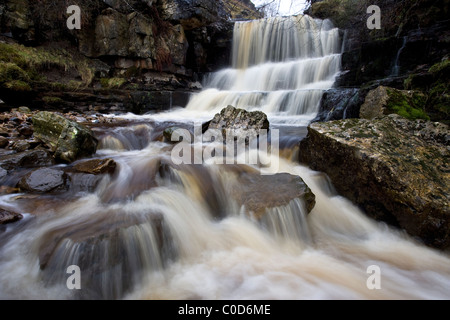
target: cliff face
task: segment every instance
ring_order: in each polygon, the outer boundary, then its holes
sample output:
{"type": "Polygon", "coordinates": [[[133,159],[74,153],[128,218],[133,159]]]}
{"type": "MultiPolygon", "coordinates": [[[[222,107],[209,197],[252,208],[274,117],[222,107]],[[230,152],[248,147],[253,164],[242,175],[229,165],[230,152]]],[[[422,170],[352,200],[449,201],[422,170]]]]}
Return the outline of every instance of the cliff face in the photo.
{"type": "MultiPolygon", "coordinates": [[[[359,106],[364,103],[364,98],[371,90],[383,85],[402,90],[419,90],[426,94],[427,98],[422,106],[432,120],[448,123],[450,110],[442,106],[450,105],[448,94],[448,81],[440,75],[436,77],[435,69],[445,67],[448,63],[449,58],[450,26],[448,18],[450,0],[405,0],[401,1],[391,0],[324,0],[313,3],[308,13],[314,17],[331,19],[342,31],[344,45],[342,60],[342,74],[338,77],[336,86],[344,91],[350,88],[361,88],[359,106]],[[380,8],[381,28],[370,30],[367,26],[367,20],[372,15],[367,13],[367,8],[371,5],[376,5],[380,8]]],[[[358,110],[353,108],[349,113],[358,114],[358,110]]],[[[324,101],[325,105],[330,103],[324,101]]]]}
{"type": "MultiPolygon", "coordinates": [[[[81,8],[81,30],[69,30],[66,25],[66,21],[69,16],[66,2],[49,0],[8,0],[0,6],[0,31],[3,40],[14,45],[18,42],[28,47],[56,47],[65,49],[70,55],[70,59],[84,61],[91,66],[95,65],[92,71],[95,75],[89,83],[83,83],[84,87],[91,88],[105,87],[112,90],[106,84],[120,77],[121,89],[128,84],[133,84],[132,89],[138,89],[144,86],[148,89],[173,91],[179,89],[190,89],[203,73],[214,71],[228,64],[230,52],[233,26],[232,19],[246,19],[260,17],[252,3],[246,0],[221,0],[217,1],[195,0],[131,0],[127,1],[111,0],[79,0],[72,2],[81,8]]],[[[68,74],[62,73],[59,67],[53,74],[60,73],[59,79],[40,79],[45,81],[63,83],[75,79],[68,74]]],[[[5,101],[10,100],[8,94],[3,93],[5,101]]],[[[51,70],[39,70],[49,74],[51,70]]],[[[46,69],[53,69],[50,64],[46,69]]],[[[46,86],[40,86],[41,91],[46,86]]],[[[9,63],[15,61],[2,61],[9,63]]]]}

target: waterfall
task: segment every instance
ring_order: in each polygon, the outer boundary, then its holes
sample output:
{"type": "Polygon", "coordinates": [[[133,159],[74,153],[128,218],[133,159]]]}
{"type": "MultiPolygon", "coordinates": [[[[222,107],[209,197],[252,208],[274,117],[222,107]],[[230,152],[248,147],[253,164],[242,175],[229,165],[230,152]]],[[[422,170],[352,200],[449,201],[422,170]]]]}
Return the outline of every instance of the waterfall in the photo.
{"type": "MultiPolygon", "coordinates": [[[[0,208],[23,214],[24,220],[0,227],[0,299],[144,299],[165,300],[188,299],[227,300],[363,299],[450,299],[450,255],[420,245],[405,234],[368,218],[356,205],[338,195],[325,175],[299,165],[294,154],[300,135],[306,132],[304,125],[315,115],[323,91],[331,87],[339,70],[340,50],[338,33],[328,21],[315,20],[306,16],[239,22],[235,25],[232,67],[213,74],[206,80],[207,89],[193,97],[186,110],[154,115],[119,117],[129,120],[92,128],[100,143],[95,158],[109,158],[117,163],[115,174],[96,177],[98,183],[90,188],[79,188],[73,178],[67,192],[50,194],[0,194],[0,208]],[[164,130],[175,125],[193,130],[189,115],[197,120],[204,115],[206,119],[228,104],[247,109],[265,110],[278,125],[286,147],[281,146],[282,157],[272,153],[265,155],[279,166],[232,164],[175,165],[170,157],[175,146],[162,138],[164,130]],[[310,214],[298,191],[298,184],[292,185],[279,175],[303,179],[315,196],[315,205],[310,214]],[[370,266],[378,266],[382,273],[381,290],[371,290],[368,286],[370,266]],[[67,285],[70,275],[67,271],[69,266],[79,266],[81,274],[81,289],[71,289],[67,285]],[[294,125],[283,126],[290,119],[294,125]]],[[[70,165],[59,165],[52,168],[72,174],[70,165]]],[[[93,177],[83,175],[77,178],[89,182],[93,177]]]]}
{"type": "Polygon", "coordinates": [[[276,123],[298,123],[299,119],[305,119],[304,124],[316,116],[323,92],[333,86],[336,75],[340,72],[341,54],[341,46],[339,32],[329,20],[318,20],[305,15],[282,17],[277,17],[253,21],[239,22],[235,24],[234,30],[232,54],[232,67],[212,74],[204,80],[204,86],[205,90],[193,97],[185,109],[192,111],[216,113],[228,105],[248,110],[261,110],[269,115],[269,119],[276,123]]]}

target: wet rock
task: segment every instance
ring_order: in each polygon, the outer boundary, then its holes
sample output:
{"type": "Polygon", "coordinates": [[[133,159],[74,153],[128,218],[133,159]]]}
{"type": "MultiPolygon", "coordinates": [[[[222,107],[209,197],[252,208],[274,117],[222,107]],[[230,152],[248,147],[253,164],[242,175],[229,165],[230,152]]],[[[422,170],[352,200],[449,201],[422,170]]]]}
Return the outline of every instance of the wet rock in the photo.
{"type": "Polygon", "coordinates": [[[18,168],[28,168],[35,167],[50,166],[54,164],[54,160],[50,153],[43,149],[36,149],[34,150],[30,150],[14,154],[3,156],[0,160],[0,167],[1,167],[7,170],[14,170],[18,168]]]}
{"type": "Polygon", "coordinates": [[[26,124],[21,124],[23,125],[19,126],[18,131],[22,136],[27,137],[27,138],[32,136],[33,134],[33,128],[30,126],[26,124]]]}
{"type": "Polygon", "coordinates": [[[0,180],[1,180],[5,177],[6,177],[8,173],[7,170],[4,169],[0,167],[0,180]]]}
{"type": "Polygon", "coordinates": [[[238,182],[233,191],[232,196],[241,206],[245,206],[247,212],[251,212],[255,217],[260,218],[265,214],[267,209],[286,206],[294,199],[301,199],[304,203],[308,214],[315,207],[315,196],[303,180],[298,176],[291,175],[286,173],[281,173],[268,176],[261,175],[257,173],[244,173],[239,174],[238,182]]]}
{"type": "Polygon", "coordinates": [[[0,148],[6,148],[9,144],[9,140],[5,137],[0,136],[0,148]]]}
{"type": "Polygon", "coordinates": [[[0,208],[0,225],[16,222],[22,219],[23,217],[22,215],[17,213],[4,210],[0,208]]]}
{"type": "Polygon", "coordinates": [[[0,136],[3,137],[8,137],[10,136],[9,131],[5,128],[0,128],[0,136]]]}
{"type": "Polygon", "coordinates": [[[323,94],[319,110],[317,117],[312,122],[318,122],[329,121],[353,118],[359,118],[360,107],[364,100],[364,91],[356,88],[346,89],[348,88],[336,88],[328,90],[323,94]]]}
{"type": "Polygon", "coordinates": [[[450,247],[450,192],[448,183],[450,176],[449,130],[447,126],[439,123],[432,123],[420,120],[410,121],[397,115],[391,115],[374,120],[354,119],[312,124],[308,129],[308,137],[300,143],[300,161],[307,164],[313,169],[327,173],[331,179],[338,192],[356,203],[370,216],[399,227],[431,246],[444,249],[450,247]]]}
{"type": "Polygon", "coordinates": [[[66,182],[67,178],[66,174],[62,171],[48,168],[39,169],[32,171],[26,175],[19,181],[18,186],[21,190],[32,192],[43,193],[60,190],[64,189],[66,182]]]}
{"type": "Polygon", "coordinates": [[[18,152],[22,152],[30,149],[31,147],[31,145],[27,142],[23,140],[17,140],[13,142],[11,148],[12,146],[12,149],[18,152]]]}
{"type": "Polygon", "coordinates": [[[226,139],[227,130],[232,130],[237,137],[243,137],[248,136],[252,137],[259,134],[263,130],[269,130],[269,122],[267,118],[267,115],[260,111],[249,112],[245,110],[236,108],[230,105],[225,108],[212,119],[208,126],[208,130],[220,130],[226,139]]]}
{"type": "Polygon", "coordinates": [[[90,156],[96,152],[98,142],[91,130],[84,126],[73,121],[71,121],[55,113],[47,112],[40,112],[33,116],[34,132],[34,136],[45,143],[55,154],[55,159],[64,162],[72,162],[82,157],[90,156]]]}
{"type": "Polygon", "coordinates": [[[111,159],[92,159],[75,164],[73,168],[77,171],[81,172],[95,175],[104,174],[113,174],[115,171],[117,165],[115,161],[111,159]]]}
{"type": "Polygon", "coordinates": [[[24,106],[22,106],[18,108],[18,110],[20,113],[24,113],[27,114],[31,113],[31,111],[28,107],[24,106]]]}
{"type": "Polygon", "coordinates": [[[81,299],[121,299],[137,284],[140,278],[149,272],[158,271],[169,265],[177,256],[177,251],[174,245],[170,230],[161,214],[149,212],[130,213],[117,211],[113,212],[99,209],[94,216],[82,217],[70,225],[62,224],[49,229],[39,240],[39,262],[43,281],[47,284],[53,285],[67,280],[66,267],[61,268],[62,264],[77,265],[82,270],[81,285],[83,289],[77,293],[81,299]],[[104,281],[105,277],[112,281],[104,281]]]}

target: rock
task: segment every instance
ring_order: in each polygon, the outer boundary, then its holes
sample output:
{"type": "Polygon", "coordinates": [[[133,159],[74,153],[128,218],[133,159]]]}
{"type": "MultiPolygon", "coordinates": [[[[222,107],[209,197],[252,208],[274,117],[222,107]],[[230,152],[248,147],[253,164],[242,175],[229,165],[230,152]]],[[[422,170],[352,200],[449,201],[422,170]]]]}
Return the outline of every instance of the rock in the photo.
{"type": "Polygon", "coordinates": [[[370,216],[406,230],[411,235],[420,239],[428,245],[444,249],[450,247],[450,213],[449,198],[450,192],[448,182],[450,178],[449,157],[449,131],[446,125],[418,120],[410,121],[397,115],[391,115],[374,120],[354,119],[312,124],[308,129],[308,136],[300,144],[300,161],[307,164],[313,169],[327,173],[339,193],[356,203],[370,216]]]}
{"type": "Polygon", "coordinates": [[[48,151],[41,149],[32,150],[21,152],[16,154],[12,154],[4,156],[0,159],[0,167],[1,167],[7,170],[14,170],[18,168],[28,168],[35,167],[50,166],[54,164],[53,158],[48,151]]]}
{"type": "Polygon", "coordinates": [[[20,214],[4,210],[0,208],[0,225],[16,222],[22,219],[24,217],[20,214]]]}
{"type": "Polygon", "coordinates": [[[80,162],[74,165],[74,169],[77,171],[85,173],[97,175],[100,174],[112,174],[115,172],[116,166],[117,165],[115,161],[111,159],[91,159],[93,160],[89,160],[81,162],[80,162]]]}
{"type": "Polygon", "coordinates": [[[360,107],[364,100],[364,91],[356,88],[347,89],[345,88],[336,88],[325,91],[322,97],[319,110],[317,117],[312,122],[319,122],[355,118],[359,118],[360,107]]]}
{"type": "Polygon", "coordinates": [[[94,215],[82,216],[72,225],[63,224],[57,225],[43,233],[40,239],[38,248],[39,264],[43,282],[50,285],[54,285],[67,280],[66,267],[61,268],[61,263],[69,261],[82,269],[81,287],[89,290],[78,290],[81,299],[121,299],[139,283],[139,279],[147,273],[153,271],[158,271],[167,266],[178,257],[178,253],[170,230],[162,214],[147,212],[128,212],[98,208],[94,215]],[[104,276],[115,281],[104,281],[104,276]],[[136,277],[124,277],[124,275],[136,275],[136,277]]]}
{"type": "Polygon", "coordinates": [[[24,113],[27,114],[31,113],[31,111],[28,107],[24,106],[22,106],[18,108],[18,110],[20,113],[24,113]]]}
{"type": "Polygon", "coordinates": [[[247,212],[251,212],[255,218],[260,218],[265,214],[267,209],[286,206],[294,199],[300,199],[304,201],[305,207],[309,214],[315,205],[315,196],[310,189],[299,176],[296,176],[285,173],[281,173],[268,176],[252,173],[248,173],[242,172],[238,178],[238,182],[233,190],[232,196],[240,206],[245,206],[247,212]]]}
{"type": "Polygon", "coordinates": [[[267,118],[267,115],[260,111],[249,112],[242,109],[237,109],[232,106],[227,106],[218,114],[216,114],[209,124],[208,130],[220,130],[226,139],[226,130],[234,130],[235,135],[238,137],[243,137],[247,136],[252,137],[257,136],[263,130],[269,130],[269,122],[267,118]]]}
{"type": "Polygon", "coordinates": [[[0,181],[5,177],[6,177],[8,173],[7,170],[4,169],[0,167],[0,181]]]}
{"type": "Polygon", "coordinates": [[[21,135],[28,138],[29,136],[30,138],[33,134],[33,128],[30,126],[26,124],[21,124],[23,125],[19,126],[18,130],[21,135]]]}
{"type": "Polygon", "coordinates": [[[27,142],[23,140],[17,140],[13,142],[11,148],[12,146],[12,149],[18,152],[22,152],[30,149],[31,147],[31,145],[27,142]]]}
{"type": "Polygon", "coordinates": [[[64,162],[72,162],[82,157],[92,156],[96,151],[98,141],[94,136],[92,131],[86,127],[73,121],[71,121],[55,113],[48,112],[40,112],[33,116],[34,132],[34,136],[50,147],[55,154],[55,159],[64,162]]]}
{"type": "Polygon", "coordinates": [[[30,192],[44,193],[54,191],[58,191],[64,188],[66,183],[67,177],[63,171],[46,168],[42,169],[38,169],[30,172],[21,179],[18,184],[18,187],[22,190],[30,192]]]}
{"type": "Polygon", "coordinates": [[[6,148],[9,144],[9,140],[6,138],[2,136],[0,136],[0,148],[6,148]]]}
{"type": "Polygon", "coordinates": [[[0,137],[9,137],[10,135],[9,131],[7,129],[3,128],[0,127],[0,137]]]}
{"type": "Polygon", "coordinates": [[[398,90],[393,88],[381,86],[371,91],[367,94],[365,101],[360,110],[360,118],[369,119],[369,120],[389,114],[395,113],[411,120],[422,119],[428,120],[429,118],[424,110],[424,107],[426,102],[426,98],[424,94],[411,91],[398,90]]]}

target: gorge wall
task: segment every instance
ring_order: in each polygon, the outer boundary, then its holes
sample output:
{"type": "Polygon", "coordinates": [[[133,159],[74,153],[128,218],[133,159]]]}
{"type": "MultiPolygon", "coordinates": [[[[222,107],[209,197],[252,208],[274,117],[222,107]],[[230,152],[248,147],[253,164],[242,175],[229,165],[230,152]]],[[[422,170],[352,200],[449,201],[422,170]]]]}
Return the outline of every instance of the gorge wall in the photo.
{"type": "Polygon", "coordinates": [[[131,111],[139,113],[146,112],[151,104],[153,109],[166,109],[174,105],[184,105],[189,91],[198,89],[204,73],[214,71],[229,63],[233,25],[232,19],[245,19],[261,17],[249,0],[224,0],[216,1],[194,0],[132,0],[128,1],[106,0],[79,0],[70,2],[46,0],[35,1],[21,0],[9,0],[0,6],[0,28],[2,51],[6,54],[0,59],[3,64],[0,88],[1,98],[9,104],[30,104],[49,107],[53,104],[64,105],[67,109],[80,108],[96,108],[100,111],[131,111]],[[69,30],[65,23],[69,16],[66,12],[69,5],[78,5],[81,9],[81,29],[69,30]],[[25,72],[20,84],[11,82],[6,75],[13,66],[6,63],[15,65],[25,72]],[[35,48],[36,50],[25,49],[18,44],[35,48]],[[36,72],[43,76],[35,77],[36,72]]]}

